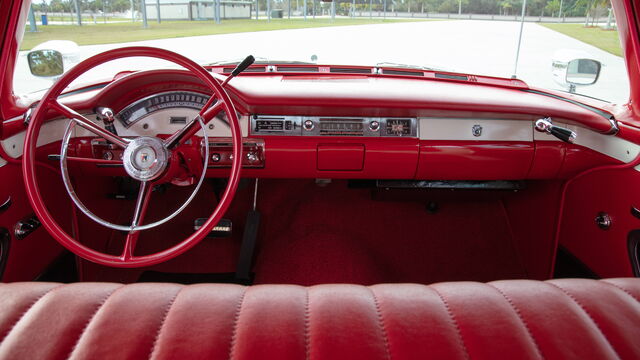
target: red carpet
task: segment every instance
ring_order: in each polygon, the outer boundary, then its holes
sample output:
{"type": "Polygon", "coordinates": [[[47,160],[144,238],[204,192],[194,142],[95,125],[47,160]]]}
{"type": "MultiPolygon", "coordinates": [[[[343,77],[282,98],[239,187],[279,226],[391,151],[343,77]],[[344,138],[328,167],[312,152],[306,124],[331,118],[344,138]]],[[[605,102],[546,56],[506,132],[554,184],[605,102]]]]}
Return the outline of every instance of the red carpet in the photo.
{"type": "MultiPolygon", "coordinates": [[[[510,193],[494,193],[392,191],[347,188],[347,181],[336,181],[325,187],[318,187],[313,180],[260,180],[258,206],[262,219],[254,269],[256,283],[285,283],[305,285],[337,282],[363,284],[394,282],[428,283],[457,280],[486,281],[511,278],[527,278],[531,270],[525,267],[517,250],[503,202],[514,196],[510,193]],[[426,200],[438,200],[439,209],[434,215],[426,211],[426,200]]],[[[207,239],[187,253],[169,262],[155,266],[151,270],[166,272],[222,273],[234,271],[245,217],[251,203],[252,180],[239,190],[232,208],[225,217],[233,220],[234,234],[233,239],[207,239]]],[[[207,184],[190,207],[170,224],[142,234],[136,254],[150,253],[164,249],[192,231],[193,218],[207,216],[215,201],[212,184],[207,184]]],[[[112,269],[83,262],[84,280],[118,281],[131,282],[137,280],[142,270],[112,269]]],[[[151,217],[157,217],[171,210],[170,203],[186,196],[188,190],[172,188],[164,195],[155,194],[151,217]]],[[[97,231],[91,241],[97,246],[105,246],[115,253],[122,249],[122,235],[116,233],[100,238],[97,231]]],[[[129,208],[120,212],[121,221],[129,219],[129,208]]],[[[547,268],[546,259],[540,259],[542,268],[547,268]]],[[[130,201],[119,201],[130,208],[130,201]]],[[[551,253],[547,248],[541,253],[551,253]]]]}

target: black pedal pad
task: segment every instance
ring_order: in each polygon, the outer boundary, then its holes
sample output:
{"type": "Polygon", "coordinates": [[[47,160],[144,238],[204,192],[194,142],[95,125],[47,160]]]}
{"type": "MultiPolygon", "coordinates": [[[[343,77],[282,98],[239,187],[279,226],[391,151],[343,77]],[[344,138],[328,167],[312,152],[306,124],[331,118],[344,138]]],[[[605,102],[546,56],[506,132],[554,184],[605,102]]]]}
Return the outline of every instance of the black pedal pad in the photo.
{"type": "MultiPolygon", "coordinates": [[[[232,236],[232,221],[228,219],[221,219],[218,223],[206,237],[211,238],[226,238],[232,236]]],[[[194,229],[197,230],[206,222],[207,218],[197,218],[194,223],[194,229]]]]}

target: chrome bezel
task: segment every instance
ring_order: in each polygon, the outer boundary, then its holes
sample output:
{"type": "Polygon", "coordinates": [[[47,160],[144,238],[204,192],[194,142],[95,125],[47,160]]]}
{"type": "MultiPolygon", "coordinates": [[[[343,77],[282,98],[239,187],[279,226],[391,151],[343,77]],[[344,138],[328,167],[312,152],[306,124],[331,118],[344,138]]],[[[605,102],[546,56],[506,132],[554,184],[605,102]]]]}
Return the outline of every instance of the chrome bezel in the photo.
{"type": "Polygon", "coordinates": [[[166,168],[170,156],[169,152],[164,146],[162,140],[154,137],[138,137],[131,141],[125,149],[124,152],[122,161],[127,174],[136,180],[141,181],[150,181],[158,178],[166,168]],[[156,155],[155,159],[149,168],[145,169],[140,169],[137,165],[136,167],[134,156],[137,156],[139,150],[146,147],[152,149],[156,155]]]}

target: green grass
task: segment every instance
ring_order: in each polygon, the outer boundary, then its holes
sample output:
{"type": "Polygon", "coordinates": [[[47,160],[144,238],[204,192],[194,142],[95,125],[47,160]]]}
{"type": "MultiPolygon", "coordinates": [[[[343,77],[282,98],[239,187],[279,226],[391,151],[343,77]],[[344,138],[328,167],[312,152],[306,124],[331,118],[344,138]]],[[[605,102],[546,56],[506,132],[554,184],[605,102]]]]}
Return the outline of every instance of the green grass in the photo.
{"type": "Polygon", "coordinates": [[[80,27],[73,25],[60,25],[38,26],[38,33],[25,32],[20,50],[28,50],[45,41],[52,40],[71,40],[80,45],[104,44],[170,38],[206,35],[287,29],[293,29],[351,25],[376,24],[409,21],[425,21],[423,20],[407,20],[389,19],[385,20],[355,19],[310,19],[306,21],[302,19],[272,19],[270,23],[265,20],[245,20],[227,20],[218,25],[211,21],[176,21],[157,23],[150,20],[148,29],[143,29],[140,22],[128,23],[87,24],[80,27]]]}
{"type": "Polygon", "coordinates": [[[617,31],[613,30],[605,30],[598,27],[585,27],[581,24],[539,24],[541,25],[564,34],[618,56],[623,56],[617,31]]]}

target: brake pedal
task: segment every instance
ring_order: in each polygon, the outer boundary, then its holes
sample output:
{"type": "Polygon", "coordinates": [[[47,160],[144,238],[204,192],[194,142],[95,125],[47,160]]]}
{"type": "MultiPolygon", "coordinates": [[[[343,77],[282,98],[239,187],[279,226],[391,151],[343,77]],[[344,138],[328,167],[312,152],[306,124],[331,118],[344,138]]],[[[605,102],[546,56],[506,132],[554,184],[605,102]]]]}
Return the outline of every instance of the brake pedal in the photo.
{"type": "MultiPolygon", "coordinates": [[[[216,226],[214,226],[212,230],[206,237],[209,238],[226,238],[232,236],[232,221],[228,219],[221,219],[216,226]]],[[[207,218],[197,218],[194,223],[194,230],[197,230],[201,228],[203,224],[207,221],[207,218]]]]}

